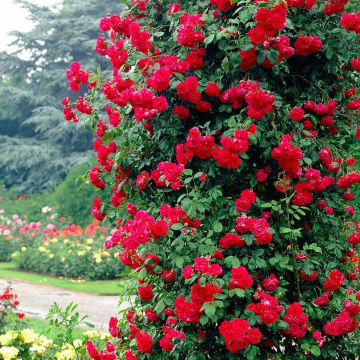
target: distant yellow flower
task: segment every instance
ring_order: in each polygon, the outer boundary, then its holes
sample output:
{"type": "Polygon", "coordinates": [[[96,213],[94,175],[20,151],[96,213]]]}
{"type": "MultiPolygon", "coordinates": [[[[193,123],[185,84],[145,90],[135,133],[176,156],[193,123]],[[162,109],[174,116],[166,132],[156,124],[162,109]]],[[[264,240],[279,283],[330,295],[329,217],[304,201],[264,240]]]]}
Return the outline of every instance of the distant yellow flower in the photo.
{"type": "Polygon", "coordinates": [[[107,340],[111,338],[111,336],[109,332],[102,332],[101,330],[100,335],[100,339],[103,340],[107,340]]]}
{"type": "Polygon", "coordinates": [[[18,256],[18,253],[13,253],[12,256],[14,258],[18,256]]]}
{"type": "Polygon", "coordinates": [[[79,257],[84,255],[86,252],[85,250],[81,250],[83,251],[78,251],[77,255],[79,256],[79,257]]]}
{"type": "Polygon", "coordinates": [[[19,351],[17,348],[13,347],[9,347],[5,346],[5,347],[0,348],[0,355],[2,356],[4,360],[11,360],[17,358],[19,351]]]}
{"type": "Polygon", "coordinates": [[[30,329],[25,329],[21,331],[20,336],[20,340],[23,344],[27,344],[32,343],[36,340],[37,336],[37,334],[35,334],[34,330],[30,329]]]}
{"type": "Polygon", "coordinates": [[[92,245],[93,243],[93,239],[87,239],[87,243],[88,245],[92,245]]]}
{"type": "Polygon", "coordinates": [[[110,253],[106,251],[103,251],[103,255],[107,257],[110,257],[110,253]]]}
{"type": "Polygon", "coordinates": [[[97,257],[99,258],[96,258],[95,262],[98,264],[102,262],[102,261],[101,257],[97,257]]]}
{"type": "Polygon", "coordinates": [[[47,249],[43,246],[41,246],[37,249],[41,252],[45,252],[46,250],[47,249]]]}
{"type": "Polygon", "coordinates": [[[0,335],[0,345],[4,346],[8,344],[11,340],[16,339],[18,336],[18,334],[12,331],[8,331],[8,332],[2,335],[0,335]]]}
{"type": "Polygon", "coordinates": [[[114,253],[114,258],[118,258],[119,254],[120,253],[114,253]]]}
{"type": "Polygon", "coordinates": [[[49,254],[49,258],[52,259],[54,256],[54,254],[49,254]]]}
{"type": "Polygon", "coordinates": [[[68,253],[70,254],[74,251],[71,250],[69,250],[68,253]]]}
{"type": "Polygon", "coordinates": [[[22,247],[21,250],[23,252],[24,252],[28,249],[26,247],[22,247]]]}
{"type": "Polygon", "coordinates": [[[34,345],[32,346],[31,346],[29,350],[31,350],[29,351],[35,353],[39,355],[44,355],[46,351],[46,347],[44,346],[38,345],[34,345]]]}
{"type": "Polygon", "coordinates": [[[69,243],[69,239],[65,239],[64,242],[65,245],[69,243]]]}
{"type": "Polygon", "coordinates": [[[89,338],[99,337],[100,334],[95,330],[90,331],[92,330],[84,332],[83,331],[83,336],[85,336],[89,338]]]}
{"type": "Polygon", "coordinates": [[[65,256],[64,258],[63,256],[61,259],[61,262],[65,262],[66,260],[65,256]]]}

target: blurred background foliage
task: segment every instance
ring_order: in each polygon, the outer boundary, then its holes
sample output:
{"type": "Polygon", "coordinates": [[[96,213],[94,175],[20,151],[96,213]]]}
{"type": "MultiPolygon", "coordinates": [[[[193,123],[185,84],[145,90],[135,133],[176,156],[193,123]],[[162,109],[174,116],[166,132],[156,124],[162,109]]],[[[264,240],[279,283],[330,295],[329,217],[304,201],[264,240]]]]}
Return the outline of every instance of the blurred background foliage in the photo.
{"type": "Polygon", "coordinates": [[[18,184],[19,191],[30,193],[53,189],[62,182],[71,169],[80,164],[88,162],[94,154],[92,150],[91,134],[84,131],[81,124],[69,124],[63,119],[61,102],[62,98],[71,96],[66,77],[65,71],[73,61],[79,61],[85,68],[95,69],[99,64],[106,68],[104,60],[94,52],[97,37],[101,35],[98,25],[100,20],[104,15],[104,9],[112,13],[122,11],[118,0],[86,0],[86,7],[83,0],[64,0],[59,6],[51,8],[32,4],[24,0],[16,1],[29,12],[29,18],[34,24],[33,30],[27,33],[13,32],[15,39],[12,45],[16,47],[15,52],[4,52],[0,53],[0,176],[8,187],[18,184]]]}
{"type": "Polygon", "coordinates": [[[77,182],[78,178],[82,176],[88,169],[86,164],[80,164],[70,171],[70,172],[63,182],[53,190],[55,191],[32,194],[21,194],[15,188],[7,189],[3,183],[0,184],[0,209],[4,209],[7,216],[11,216],[16,214],[22,217],[26,216],[33,221],[41,221],[47,217],[46,212],[42,212],[42,208],[50,207],[62,217],[66,218],[68,223],[75,223],[81,226],[87,226],[92,222],[93,218],[90,212],[92,205],[91,199],[99,196],[98,191],[89,183],[85,183],[81,189],[76,190],[82,182],[77,182]]]}
{"type": "Polygon", "coordinates": [[[99,64],[104,70],[107,66],[103,59],[94,52],[97,37],[102,34],[98,26],[105,10],[111,13],[120,13],[122,8],[119,0],[86,0],[86,7],[83,0],[59,0],[60,5],[55,7],[38,6],[23,0],[14,0],[28,10],[29,18],[34,24],[33,30],[27,33],[13,32],[15,39],[12,44],[15,50],[0,53],[0,199],[0,208],[5,209],[7,215],[16,214],[34,219],[41,217],[41,208],[48,206],[56,208],[60,216],[68,217],[80,225],[86,225],[92,220],[90,215],[91,201],[95,192],[90,185],[82,187],[80,191],[74,191],[75,180],[87,170],[94,154],[92,146],[92,136],[82,128],[82,124],[69,124],[63,119],[61,102],[62,98],[80,96],[69,91],[65,71],[73,61],[79,61],[85,69],[96,69],[99,64]],[[25,198],[18,200],[25,193],[25,198]]]}

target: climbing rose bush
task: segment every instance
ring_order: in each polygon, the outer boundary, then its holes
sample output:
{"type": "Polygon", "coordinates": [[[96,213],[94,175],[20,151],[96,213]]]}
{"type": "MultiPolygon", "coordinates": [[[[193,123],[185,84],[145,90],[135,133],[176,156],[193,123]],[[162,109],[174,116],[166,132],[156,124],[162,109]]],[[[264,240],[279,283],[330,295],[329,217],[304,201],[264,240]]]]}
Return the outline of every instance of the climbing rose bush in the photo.
{"type": "Polygon", "coordinates": [[[88,95],[75,101],[63,99],[65,120],[76,122],[84,118],[85,128],[94,132],[98,165],[89,170],[88,179],[99,190],[99,197],[93,200],[92,215],[99,221],[110,221],[116,230],[103,246],[120,250],[119,260],[127,267],[129,280],[123,295],[123,302],[136,293],[129,308],[110,320],[109,330],[113,337],[113,345],[101,350],[88,341],[88,354],[93,359],[250,359],[356,359],[359,355],[358,315],[360,311],[360,271],[357,247],[360,243],[360,225],[355,221],[358,208],[353,196],[360,178],[358,146],[360,94],[357,88],[360,72],[359,42],[360,26],[360,3],[352,0],[291,0],[281,1],[237,0],[171,1],[135,0],[120,14],[107,14],[99,23],[104,36],[97,39],[96,53],[109,59],[109,68],[91,72],[75,62],[66,73],[73,91],[88,85],[88,95]]]}

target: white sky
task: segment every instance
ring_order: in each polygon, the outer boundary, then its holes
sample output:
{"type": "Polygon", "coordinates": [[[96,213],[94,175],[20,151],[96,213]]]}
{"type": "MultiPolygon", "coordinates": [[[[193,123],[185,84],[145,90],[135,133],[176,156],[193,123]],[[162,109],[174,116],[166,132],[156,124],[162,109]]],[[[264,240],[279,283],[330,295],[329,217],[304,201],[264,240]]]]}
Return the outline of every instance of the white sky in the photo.
{"type": "MultiPolygon", "coordinates": [[[[17,30],[25,32],[32,30],[32,23],[27,20],[26,21],[27,13],[25,10],[21,8],[19,4],[14,4],[12,0],[0,0],[0,51],[4,51],[9,50],[8,44],[11,42],[12,38],[6,34],[9,32],[17,30]]],[[[61,0],[29,0],[29,2],[40,5],[46,5],[50,6],[56,4],[61,3],[61,0]]]]}

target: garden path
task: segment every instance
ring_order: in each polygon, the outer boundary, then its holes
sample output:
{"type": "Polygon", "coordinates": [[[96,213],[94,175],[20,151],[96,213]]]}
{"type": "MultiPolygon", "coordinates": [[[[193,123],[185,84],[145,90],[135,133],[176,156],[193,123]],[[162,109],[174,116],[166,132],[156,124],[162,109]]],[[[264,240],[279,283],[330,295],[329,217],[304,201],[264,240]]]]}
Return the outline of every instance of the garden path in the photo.
{"type": "MultiPolygon", "coordinates": [[[[66,290],[46,285],[33,284],[12,280],[12,286],[14,292],[18,295],[18,299],[20,303],[19,311],[24,313],[30,317],[44,319],[47,314],[49,309],[53,302],[57,302],[61,307],[65,307],[70,303],[78,304],[77,310],[81,316],[88,315],[89,317],[86,321],[91,322],[99,331],[103,325],[106,330],[110,316],[117,316],[119,310],[124,309],[130,305],[124,302],[120,308],[118,306],[119,296],[110,296],[94,295],[85,293],[66,290]]],[[[9,281],[0,278],[0,288],[4,288],[9,281]]]]}

